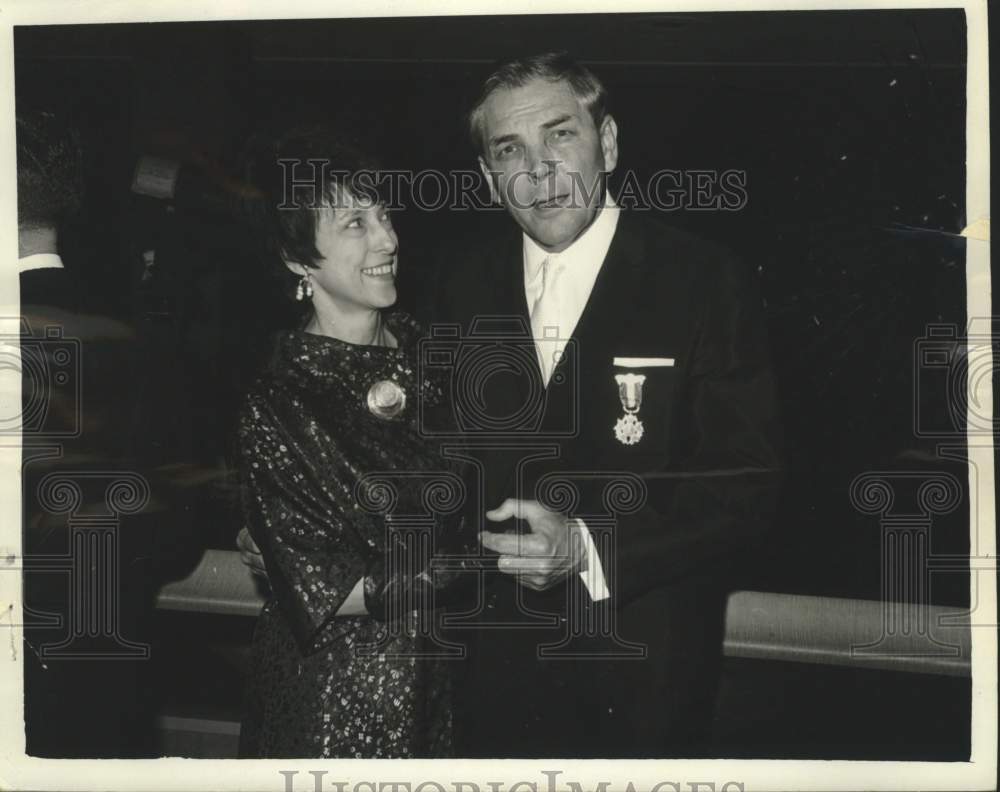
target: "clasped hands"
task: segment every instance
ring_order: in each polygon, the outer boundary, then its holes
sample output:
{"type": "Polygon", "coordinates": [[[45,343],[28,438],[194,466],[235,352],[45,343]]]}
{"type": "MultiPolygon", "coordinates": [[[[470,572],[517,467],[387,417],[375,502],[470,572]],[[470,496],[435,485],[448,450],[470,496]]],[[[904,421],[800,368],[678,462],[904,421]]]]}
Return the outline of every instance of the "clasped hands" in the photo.
{"type": "MultiPolygon", "coordinates": [[[[518,576],[519,583],[538,592],[550,588],[573,573],[586,571],[584,567],[585,552],[581,541],[573,539],[575,525],[565,515],[547,510],[537,500],[507,499],[497,508],[487,512],[485,517],[492,522],[504,522],[512,518],[525,520],[531,529],[531,533],[509,533],[485,531],[479,535],[483,546],[499,554],[498,567],[500,572],[518,576]]],[[[238,535],[237,542],[243,563],[255,574],[266,577],[266,571],[260,551],[247,530],[243,528],[238,535]]]]}

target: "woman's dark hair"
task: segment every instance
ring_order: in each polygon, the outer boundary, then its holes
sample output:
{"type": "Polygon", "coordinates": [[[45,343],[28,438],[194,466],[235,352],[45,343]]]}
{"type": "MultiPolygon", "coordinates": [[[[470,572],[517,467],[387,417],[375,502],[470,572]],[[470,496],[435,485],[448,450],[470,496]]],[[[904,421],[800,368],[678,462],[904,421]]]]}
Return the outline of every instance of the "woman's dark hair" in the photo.
{"type": "Polygon", "coordinates": [[[378,172],[375,160],[344,140],[329,126],[316,125],[294,128],[261,146],[259,140],[251,164],[250,181],[257,189],[258,211],[254,212],[263,222],[262,230],[269,250],[282,270],[290,276],[283,262],[289,261],[313,268],[319,267],[321,257],[315,243],[320,212],[331,207],[335,209],[342,204],[348,194],[360,199],[380,201],[378,172]]]}

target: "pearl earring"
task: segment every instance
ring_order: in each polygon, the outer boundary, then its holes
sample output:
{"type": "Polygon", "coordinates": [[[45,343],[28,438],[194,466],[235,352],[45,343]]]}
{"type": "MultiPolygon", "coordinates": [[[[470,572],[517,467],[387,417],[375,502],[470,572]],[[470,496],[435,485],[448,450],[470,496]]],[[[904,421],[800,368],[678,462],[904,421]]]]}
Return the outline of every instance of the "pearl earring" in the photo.
{"type": "Polygon", "coordinates": [[[313,288],[310,275],[307,271],[301,277],[296,289],[295,298],[296,300],[301,302],[304,298],[311,298],[313,295],[313,288]]]}

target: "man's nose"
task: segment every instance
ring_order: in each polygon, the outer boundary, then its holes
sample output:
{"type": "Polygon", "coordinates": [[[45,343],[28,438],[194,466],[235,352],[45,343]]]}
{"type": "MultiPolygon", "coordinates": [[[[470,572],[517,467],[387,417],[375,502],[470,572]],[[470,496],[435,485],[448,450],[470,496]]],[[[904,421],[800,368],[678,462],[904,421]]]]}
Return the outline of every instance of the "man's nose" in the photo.
{"type": "Polygon", "coordinates": [[[528,172],[533,181],[537,182],[546,178],[555,168],[557,162],[550,152],[546,149],[541,149],[529,153],[529,158],[527,164],[528,168],[528,172]]]}

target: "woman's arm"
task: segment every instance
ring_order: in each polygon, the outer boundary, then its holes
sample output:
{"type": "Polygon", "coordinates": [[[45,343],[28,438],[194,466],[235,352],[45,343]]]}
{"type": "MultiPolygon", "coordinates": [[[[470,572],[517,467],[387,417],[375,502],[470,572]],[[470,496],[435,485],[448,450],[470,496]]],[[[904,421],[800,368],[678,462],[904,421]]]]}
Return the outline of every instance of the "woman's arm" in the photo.
{"type": "MultiPolygon", "coordinates": [[[[354,627],[344,617],[365,615],[362,585],[371,557],[341,505],[330,499],[316,481],[322,476],[330,477],[330,471],[316,469],[314,460],[305,456],[286,424],[303,419],[282,409],[281,395],[262,390],[251,395],[239,419],[237,450],[241,469],[243,504],[247,527],[260,549],[271,588],[304,654],[312,654],[354,627]]],[[[331,438],[330,451],[335,449],[331,438]]]]}
{"type": "MultiPolygon", "coordinates": [[[[268,581],[268,576],[262,553],[245,526],[240,531],[237,538],[237,546],[239,550],[242,563],[249,568],[251,573],[268,581]]],[[[364,579],[362,576],[357,582],[334,615],[340,617],[368,615],[364,600],[364,579]]]]}
{"type": "MultiPolygon", "coordinates": [[[[465,536],[460,517],[443,518],[442,527],[449,536],[449,564],[441,565],[422,555],[426,548],[395,548],[380,553],[360,540],[353,521],[359,516],[345,505],[336,503],[324,493],[327,488],[337,491],[331,468],[318,469],[289,436],[284,424],[302,418],[277,411],[267,398],[257,393],[241,416],[239,438],[246,524],[260,551],[272,589],[304,652],[311,653],[323,647],[351,626],[343,623],[344,617],[369,616],[377,620],[388,620],[414,610],[434,609],[464,595],[479,568],[478,546],[472,537],[455,559],[455,541],[465,536]],[[320,479],[328,483],[323,488],[316,483],[320,479]]],[[[336,445],[331,437],[328,451],[315,450],[316,458],[332,453],[336,445]]],[[[339,488],[349,492],[348,482],[339,482],[339,488]]]]}
{"type": "MultiPolygon", "coordinates": [[[[438,604],[442,603],[445,588],[454,587],[456,582],[454,574],[443,576],[424,569],[414,579],[401,581],[398,576],[390,575],[379,580],[377,576],[366,576],[359,579],[334,614],[334,617],[346,617],[370,615],[384,620],[387,607],[384,594],[394,588],[396,596],[400,596],[407,582],[412,590],[416,579],[425,588],[437,586],[437,595],[431,595],[438,604]],[[366,601],[365,586],[368,579],[368,596],[376,607],[376,614],[370,610],[366,601]]],[[[243,528],[238,535],[237,542],[242,562],[250,569],[251,573],[269,580],[262,553],[247,529],[243,528]]],[[[462,563],[470,570],[479,569],[482,562],[466,559],[462,563]]]]}

